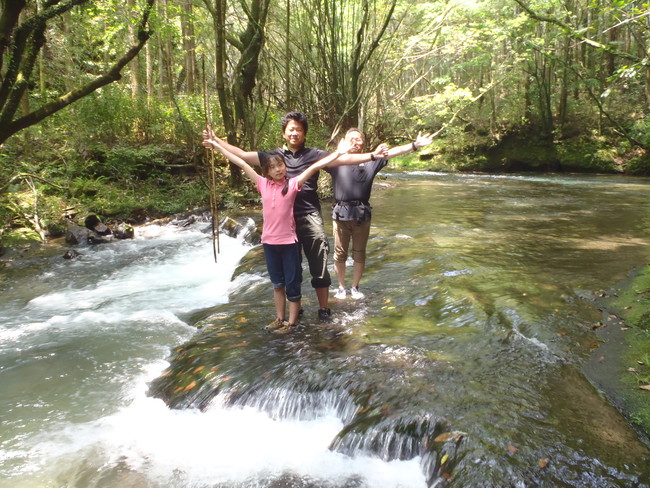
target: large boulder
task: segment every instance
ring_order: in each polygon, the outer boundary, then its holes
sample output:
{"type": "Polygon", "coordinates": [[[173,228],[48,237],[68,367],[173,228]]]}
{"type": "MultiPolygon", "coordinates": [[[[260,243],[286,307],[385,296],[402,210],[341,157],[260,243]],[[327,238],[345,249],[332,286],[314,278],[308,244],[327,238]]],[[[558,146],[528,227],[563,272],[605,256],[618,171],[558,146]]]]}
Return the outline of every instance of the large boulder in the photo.
{"type": "Polygon", "coordinates": [[[114,229],[113,234],[117,239],[133,239],[135,235],[134,227],[129,224],[122,223],[118,225],[116,229],[114,229]]]}
{"type": "Polygon", "coordinates": [[[85,245],[90,243],[93,238],[97,237],[97,234],[93,231],[85,227],[83,227],[73,224],[68,226],[65,237],[65,243],[73,245],[85,245]]]}
{"type": "Polygon", "coordinates": [[[98,236],[102,236],[111,235],[112,233],[111,229],[106,226],[99,218],[97,215],[91,214],[86,217],[84,224],[86,228],[95,232],[98,236]]]}

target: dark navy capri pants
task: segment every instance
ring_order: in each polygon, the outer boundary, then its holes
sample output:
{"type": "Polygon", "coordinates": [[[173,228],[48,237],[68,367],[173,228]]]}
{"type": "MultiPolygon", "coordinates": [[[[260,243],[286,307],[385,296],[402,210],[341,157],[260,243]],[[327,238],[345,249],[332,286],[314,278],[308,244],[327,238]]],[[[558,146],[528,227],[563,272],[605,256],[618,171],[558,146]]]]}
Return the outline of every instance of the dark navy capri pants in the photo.
{"type": "Polygon", "coordinates": [[[290,302],[298,302],[301,298],[301,286],[302,278],[301,255],[301,245],[297,242],[292,244],[263,244],[264,253],[267,266],[271,281],[274,288],[280,288],[285,287],[285,291],[287,298],[290,302]]]}

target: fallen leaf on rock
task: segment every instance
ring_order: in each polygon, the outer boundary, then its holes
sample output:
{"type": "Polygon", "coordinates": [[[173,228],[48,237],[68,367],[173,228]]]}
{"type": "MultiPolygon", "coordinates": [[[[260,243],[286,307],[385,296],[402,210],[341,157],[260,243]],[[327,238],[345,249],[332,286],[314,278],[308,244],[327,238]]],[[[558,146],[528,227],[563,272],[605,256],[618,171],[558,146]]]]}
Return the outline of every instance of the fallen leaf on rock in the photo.
{"type": "Polygon", "coordinates": [[[515,454],[518,450],[515,446],[511,445],[508,446],[508,452],[509,450],[510,454],[515,454]]]}
{"type": "Polygon", "coordinates": [[[639,386],[639,388],[645,390],[650,391],[650,385],[643,385],[639,386]]]}
{"type": "Polygon", "coordinates": [[[540,468],[545,468],[548,466],[549,460],[548,458],[541,458],[538,463],[540,468]]]}

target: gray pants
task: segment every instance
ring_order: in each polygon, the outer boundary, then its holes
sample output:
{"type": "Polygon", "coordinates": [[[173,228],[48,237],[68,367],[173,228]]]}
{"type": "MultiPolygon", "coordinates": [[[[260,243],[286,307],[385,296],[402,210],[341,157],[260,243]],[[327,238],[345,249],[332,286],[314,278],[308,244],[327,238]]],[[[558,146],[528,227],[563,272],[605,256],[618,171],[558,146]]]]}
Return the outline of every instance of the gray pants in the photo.
{"type": "Polygon", "coordinates": [[[329,243],[325,232],[323,219],[320,212],[314,212],[309,214],[295,217],[297,236],[308,262],[310,274],[312,275],[311,284],[313,288],[322,288],[331,286],[331,278],[327,266],[327,261],[329,250],[329,243]]]}

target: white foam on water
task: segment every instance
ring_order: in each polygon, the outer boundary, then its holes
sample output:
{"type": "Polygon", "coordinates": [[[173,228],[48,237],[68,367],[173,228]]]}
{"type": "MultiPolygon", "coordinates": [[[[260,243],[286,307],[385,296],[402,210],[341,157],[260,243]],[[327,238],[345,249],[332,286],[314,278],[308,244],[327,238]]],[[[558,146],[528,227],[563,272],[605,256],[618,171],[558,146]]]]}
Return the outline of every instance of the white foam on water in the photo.
{"type": "MultiPolygon", "coordinates": [[[[149,371],[133,388],[131,399],[116,413],[82,425],[65,425],[31,439],[35,444],[15,453],[1,453],[6,458],[30,452],[29,464],[23,467],[20,480],[45,470],[50,472],[50,476],[62,480],[74,464],[92,466],[99,470],[109,470],[123,463],[159,487],[212,486],[217,483],[247,484],[256,479],[264,480],[287,474],[333,486],[342,485],[351,478],[364,480],[363,487],[408,488],[427,487],[418,460],[385,462],[373,456],[351,457],[331,451],[327,448],[343,426],[333,411],[323,413],[313,420],[274,420],[264,413],[252,408],[229,408],[217,401],[204,412],[194,409],[170,410],[163,401],[146,395],[148,380],[156,376],[149,371]],[[58,466],[61,472],[51,469],[58,466]]],[[[159,372],[163,366],[159,363],[150,368],[159,372]]]]}
{"type": "Polygon", "coordinates": [[[215,264],[209,237],[198,230],[150,226],[138,231],[139,239],[115,242],[81,250],[83,255],[73,262],[57,263],[59,269],[55,276],[49,270],[44,272],[40,279],[53,281],[50,292],[27,298],[26,304],[21,308],[6,311],[6,318],[0,326],[0,346],[12,346],[24,336],[36,337],[39,333],[55,328],[72,328],[90,323],[110,325],[136,320],[154,320],[159,318],[168,323],[170,314],[181,314],[226,303],[233,284],[231,278],[238,263],[250,248],[239,239],[221,235],[220,242],[221,251],[215,264]]]}

